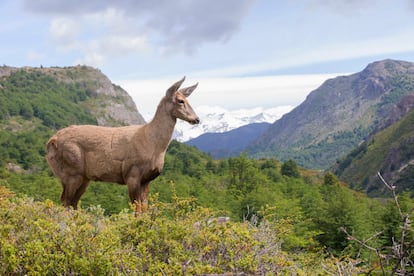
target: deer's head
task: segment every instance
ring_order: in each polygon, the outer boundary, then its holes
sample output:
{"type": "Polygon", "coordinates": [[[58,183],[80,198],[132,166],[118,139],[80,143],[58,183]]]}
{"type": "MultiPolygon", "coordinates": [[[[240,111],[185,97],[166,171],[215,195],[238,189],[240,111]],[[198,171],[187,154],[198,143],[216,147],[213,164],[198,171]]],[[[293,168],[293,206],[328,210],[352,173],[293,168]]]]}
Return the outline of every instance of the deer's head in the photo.
{"type": "Polygon", "coordinates": [[[197,87],[198,83],[192,86],[180,89],[181,84],[185,81],[185,76],[182,80],[178,81],[174,84],[167,90],[166,95],[170,103],[171,108],[170,113],[174,118],[178,118],[185,121],[189,122],[191,124],[197,124],[201,121],[189,103],[187,99],[195,89],[197,87]]]}

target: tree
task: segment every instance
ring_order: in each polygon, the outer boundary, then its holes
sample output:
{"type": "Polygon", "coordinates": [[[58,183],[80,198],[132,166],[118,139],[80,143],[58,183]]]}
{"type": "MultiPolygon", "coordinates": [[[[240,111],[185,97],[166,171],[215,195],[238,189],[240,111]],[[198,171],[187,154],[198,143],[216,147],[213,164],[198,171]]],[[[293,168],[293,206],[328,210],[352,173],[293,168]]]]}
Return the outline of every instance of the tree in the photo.
{"type": "Polygon", "coordinates": [[[283,164],[281,168],[281,174],[285,176],[297,178],[301,177],[296,163],[294,160],[290,159],[284,163],[283,164]]]}
{"type": "Polygon", "coordinates": [[[325,174],[324,179],[324,185],[331,186],[339,184],[339,180],[337,178],[333,173],[329,172],[325,174]]]}
{"type": "Polygon", "coordinates": [[[370,221],[370,216],[364,201],[359,198],[343,185],[340,182],[334,174],[328,172],[324,178],[324,185],[321,186],[321,191],[323,203],[322,207],[314,219],[322,234],[317,237],[320,243],[330,249],[333,254],[340,254],[350,243],[350,242],[346,234],[340,229],[346,229],[351,232],[357,232],[363,235],[367,233],[367,225],[370,221]]]}
{"type": "Polygon", "coordinates": [[[231,158],[228,160],[229,164],[230,177],[229,182],[229,189],[236,198],[242,196],[246,195],[252,191],[257,189],[258,181],[258,169],[254,166],[254,162],[248,159],[245,155],[241,154],[238,158],[231,158]]]}

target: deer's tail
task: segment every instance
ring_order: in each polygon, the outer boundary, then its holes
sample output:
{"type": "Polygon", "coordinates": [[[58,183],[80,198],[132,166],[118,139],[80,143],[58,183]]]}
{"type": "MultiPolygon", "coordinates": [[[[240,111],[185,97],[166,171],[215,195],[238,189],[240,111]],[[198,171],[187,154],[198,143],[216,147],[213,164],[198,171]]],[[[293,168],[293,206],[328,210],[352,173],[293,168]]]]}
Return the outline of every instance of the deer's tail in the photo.
{"type": "Polygon", "coordinates": [[[58,145],[57,143],[58,139],[57,135],[53,135],[49,140],[46,145],[47,152],[46,157],[48,163],[54,174],[56,175],[55,170],[57,163],[56,157],[57,153],[58,145]]]}
{"type": "Polygon", "coordinates": [[[48,141],[47,144],[47,149],[49,152],[50,148],[50,147],[54,147],[54,149],[57,149],[57,142],[58,138],[57,135],[52,136],[48,141]]]}

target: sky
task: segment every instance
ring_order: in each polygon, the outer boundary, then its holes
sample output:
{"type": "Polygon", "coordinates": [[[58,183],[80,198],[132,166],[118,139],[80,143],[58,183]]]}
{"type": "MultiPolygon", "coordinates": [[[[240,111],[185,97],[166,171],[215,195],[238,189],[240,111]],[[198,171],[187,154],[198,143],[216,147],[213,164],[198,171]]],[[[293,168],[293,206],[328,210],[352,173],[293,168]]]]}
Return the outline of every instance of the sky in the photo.
{"type": "Polygon", "coordinates": [[[160,98],[172,83],[186,75],[187,79],[184,85],[191,85],[199,81],[199,86],[190,99],[193,106],[202,105],[221,106],[228,109],[297,105],[304,100],[309,93],[329,78],[361,71],[371,62],[389,58],[414,62],[414,0],[287,0],[283,1],[265,0],[116,0],[0,0],[0,62],[4,65],[22,67],[89,65],[99,69],[115,83],[121,85],[133,98],[140,112],[144,114],[153,112],[160,98]]]}

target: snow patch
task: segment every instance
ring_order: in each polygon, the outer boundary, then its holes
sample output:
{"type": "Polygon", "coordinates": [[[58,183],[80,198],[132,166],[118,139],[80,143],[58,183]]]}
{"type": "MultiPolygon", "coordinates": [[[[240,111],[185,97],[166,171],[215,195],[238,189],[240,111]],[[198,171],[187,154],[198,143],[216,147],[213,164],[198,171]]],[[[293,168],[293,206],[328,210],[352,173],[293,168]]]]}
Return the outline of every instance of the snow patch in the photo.
{"type": "Polygon", "coordinates": [[[217,106],[201,106],[193,108],[201,119],[201,123],[197,125],[191,125],[186,122],[179,120],[177,122],[173,138],[179,141],[184,142],[197,137],[205,133],[217,133],[226,132],[231,130],[248,124],[265,122],[269,123],[273,123],[284,115],[292,110],[295,106],[280,106],[272,108],[264,108],[260,107],[249,109],[230,110],[217,106]]]}

